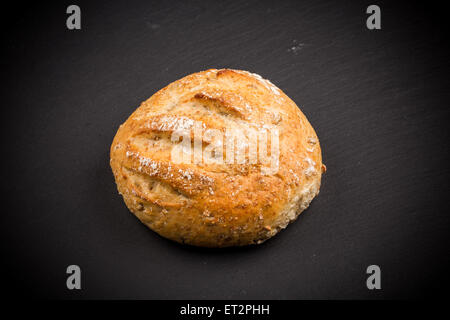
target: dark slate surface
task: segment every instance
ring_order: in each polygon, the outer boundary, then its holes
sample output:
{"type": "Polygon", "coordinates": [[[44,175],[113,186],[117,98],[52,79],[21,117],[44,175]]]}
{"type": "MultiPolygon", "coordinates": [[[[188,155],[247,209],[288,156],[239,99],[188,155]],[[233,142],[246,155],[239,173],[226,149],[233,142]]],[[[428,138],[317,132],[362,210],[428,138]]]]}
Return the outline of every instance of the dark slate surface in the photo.
{"type": "Polygon", "coordinates": [[[449,69],[443,11],[426,2],[421,4],[378,2],[382,11],[382,31],[369,31],[365,26],[367,2],[331,1],[255,1],[221,1],[152,3],[148,1],[78,2],[82,10],[82,31],[68,31],[65,26],[67,1],[49,7],[39,4],[10,8],[2,22],[2,130],[4,157],[2,192],[9,206],[1,213],[2,275],[10,296],[23,295],[52,298],[261,299],[338,298],[405,298],[434,295],[448,277],[448,203],[449,69]],[[213,67],[237,68],[256,72],[276,84],[300,106],[317,131],[328,170],[319,196],[297,221],[276,237],[261,246],[221,250],[209,250],[178,245],[160,237],[146,228],[128,211],[116,190],[109,164],[109,146],[118,127],[140,103],[165,85],[185,75],[213,67]],[[68,291],[65,286],[65,267],[75,263],[82,268],[82,291],[68,291]],[[382,291],[368,291],[365,286],[367,265],[379,264],[382,271],[382,291]]]}

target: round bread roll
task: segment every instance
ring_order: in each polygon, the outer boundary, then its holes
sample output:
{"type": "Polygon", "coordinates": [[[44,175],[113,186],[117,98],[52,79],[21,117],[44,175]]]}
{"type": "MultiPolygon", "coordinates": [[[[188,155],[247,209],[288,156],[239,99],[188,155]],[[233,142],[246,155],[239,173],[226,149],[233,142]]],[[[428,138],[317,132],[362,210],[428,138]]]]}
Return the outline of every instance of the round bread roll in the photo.
{"type": "Polygon", "coordinates": [[[278,88],[258,75],[245,71],[226,69],[212,69],[192,74],[170,84],[142,103],[119,129],[113,141],[110,152],[110,162],[118,189],[130,211],[151,229],[164,237],[181,243],[205,247],[222,247],[258,244],[272,237],[294,220],[305,209],[319,192],[321,177],[326,167],[322,164],[321,149],[315,131],[297,105],[278,88]]]}

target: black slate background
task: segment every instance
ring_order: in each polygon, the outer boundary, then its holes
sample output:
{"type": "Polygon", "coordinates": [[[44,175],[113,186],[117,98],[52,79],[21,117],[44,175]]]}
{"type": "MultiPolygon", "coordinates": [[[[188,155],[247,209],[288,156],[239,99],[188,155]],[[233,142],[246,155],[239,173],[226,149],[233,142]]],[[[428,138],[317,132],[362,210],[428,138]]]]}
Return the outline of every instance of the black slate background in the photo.
{"type": "Polygon", "coordinates": [[[449,252],[448,241],[449,216],[448,209],[449,64],[444,9],[431,2],[420,3],[376,1],[382,12],[382,31],[369,31],[365,26],[367,1],[181,1],[157,2],[133,1],[76,1],[82,11],[82,31],[67,31],[65,9],[71,2],[9,5],[2,19],[2,129],[3,151],[2,190],[5,206],[1,215],[2,272],[3,288],[12,297],[27,296],[45,298],[248,299],[362,299],[436,297],[448,281],[449,252]],[[187,247],[163,239],[143,226],[126,208],[116,190],[109,164],[109,146],[119,125],[144,100],[169,83],[185,75],[205,69],[226,67],[254,71],[276,84],[300,106],[316,130],[322,145],[324,161],[328,168],[320,194],[297,221],[273,239],[260,246],[216,250],[187,247]],[[65,288],[66,266],[77,263],[82,269],[82,291],[70,291],[65,288]],[[367,265],[378,264],[382,271],[382,291],[368,291],[365,285],[367,265]],[[301,43],[299,51],[288,50],[301,43]]]}

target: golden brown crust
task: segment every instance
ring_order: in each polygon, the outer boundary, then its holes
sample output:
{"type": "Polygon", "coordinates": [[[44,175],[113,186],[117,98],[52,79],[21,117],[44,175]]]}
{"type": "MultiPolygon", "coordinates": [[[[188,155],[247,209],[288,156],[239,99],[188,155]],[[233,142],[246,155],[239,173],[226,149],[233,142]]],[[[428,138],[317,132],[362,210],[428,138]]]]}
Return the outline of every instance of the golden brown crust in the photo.
{"type": "MultiPolygon", "coordinates": [[[[190,75],[172,83],[156,93],[139,107],[118,130],[111,147],[111,165],[119,191],[129,209],[146,225],[164,237],[183,243],[208,247],[221,247],[259,243],[273,236],[303,211],[318,192],[323,169],[320,145],[314,130],[296,104],[279,89],[259,76],[245,71],[225,69],[219,70],[211,69],[190,75]],[[174,163],[171,158],[172,149],[177,142],[170,139],[175,130],[191,130],[200,121],[205,129],[252,131],[268,127],[277,129],[279,133],[279,155],[278,170],[274,173],[264,172],[261,163],[229,163],[174,163]]],[[[203,144],[211,143],[204,136],[203,144]]]]}

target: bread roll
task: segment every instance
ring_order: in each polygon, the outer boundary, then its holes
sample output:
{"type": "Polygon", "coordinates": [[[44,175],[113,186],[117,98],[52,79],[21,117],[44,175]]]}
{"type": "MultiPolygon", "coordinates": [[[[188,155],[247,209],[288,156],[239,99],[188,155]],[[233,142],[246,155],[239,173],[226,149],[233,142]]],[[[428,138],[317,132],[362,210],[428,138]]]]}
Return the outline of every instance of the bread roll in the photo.
{"type": "Polygon", "coordinates": [[[118,189],[130,211],[151,229],[164,237],[185,244],[207,247],[223,247],[259,244],[273,236],[295,219],[305,209],[319,192],[321,177],[326,167],[322,164],[321,149],[315,131],[297,105],[278,88],[268,81],[255,74],[244,71],[227,69],[205,71],[192,74],[174,82],[156,93],[139,107],[118,130],[110,150],[110,162],[118,189]]]}

